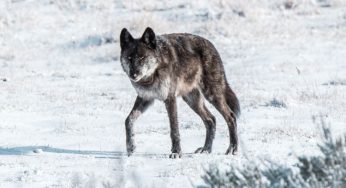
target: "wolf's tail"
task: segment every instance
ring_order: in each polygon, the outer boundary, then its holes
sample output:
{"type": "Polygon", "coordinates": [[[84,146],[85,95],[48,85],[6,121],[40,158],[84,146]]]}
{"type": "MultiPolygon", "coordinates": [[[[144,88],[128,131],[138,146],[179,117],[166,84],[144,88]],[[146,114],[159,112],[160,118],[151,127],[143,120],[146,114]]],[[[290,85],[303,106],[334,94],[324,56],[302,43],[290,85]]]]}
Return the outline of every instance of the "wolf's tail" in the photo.
{"type": "Polygon", "coordinates": [[[234,112],[237,117],[240,115],[240,108],[239,101],[232,89],[230,87],[228,83],[226,85],[226,89],[225,93],[226,101],[231,110],[234,112]]]}

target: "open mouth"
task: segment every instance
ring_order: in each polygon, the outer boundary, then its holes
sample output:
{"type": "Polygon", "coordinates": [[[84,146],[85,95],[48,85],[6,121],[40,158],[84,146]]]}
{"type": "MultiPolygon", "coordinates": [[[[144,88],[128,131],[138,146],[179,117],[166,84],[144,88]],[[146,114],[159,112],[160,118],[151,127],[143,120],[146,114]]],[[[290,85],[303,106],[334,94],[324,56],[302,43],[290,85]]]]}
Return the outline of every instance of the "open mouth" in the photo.
{"type": "Polygon", "coordinates": [[[138,76],[137,78],[131,78],[130,76],[130,79],[134,82],[139,82],[142,78],[142,76],[138,76]]]}
{"type": "Polygon", "coordinates": [[[129,78],[132,80],[130,81],[137,82],[141,79],[135,79],[129,78]]]}
{"type": "Polygon", "coordinates": [[[154,79],[154,77],[152,76],[148,77],[142,76],[135,79],[131,78],[130,77],[131,81],[132,81],[139,84],[144,85],[148,85],[152,83],[153,83],[154,79]]]}

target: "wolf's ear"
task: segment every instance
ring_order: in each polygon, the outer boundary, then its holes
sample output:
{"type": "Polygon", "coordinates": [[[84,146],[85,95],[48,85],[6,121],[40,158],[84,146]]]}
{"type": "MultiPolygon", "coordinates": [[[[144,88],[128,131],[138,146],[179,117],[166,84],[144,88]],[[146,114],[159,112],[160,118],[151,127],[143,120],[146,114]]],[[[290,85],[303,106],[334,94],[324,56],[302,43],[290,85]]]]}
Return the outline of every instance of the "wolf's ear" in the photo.
{"type": "Polygon", "coordinates": [[[133,37],[131,35],[126,28],[123,28],[120,35],[120,45],[122,49],[126,47],[127,47],[128,44],[134,41],[133,37]]]}
{"type": "Polygon", "coordinates": [[[149,27],[147,27],[142,36],[141,40],[147,45],[151,48],[154,49],[156,48],[156,39],[154,31],[149,27]]]}

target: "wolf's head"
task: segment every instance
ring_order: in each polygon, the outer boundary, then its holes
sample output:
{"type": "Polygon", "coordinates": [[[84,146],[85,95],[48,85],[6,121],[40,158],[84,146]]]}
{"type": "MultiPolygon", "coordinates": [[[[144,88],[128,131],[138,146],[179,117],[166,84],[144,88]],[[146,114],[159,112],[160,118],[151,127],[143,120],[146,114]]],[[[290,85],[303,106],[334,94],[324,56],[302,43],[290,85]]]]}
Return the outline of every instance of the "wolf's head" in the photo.
{"type": "Polygon", "coordinates": [[[141,38],[137,39],[133,38],[126,28],[122,29],[120,36],[121,56],[121,63],[124,70],[133,82],[138,82],[147,78],[154,74],[159,64],[159,63],[155,55],[156,45],[156,39],[154,31],[148,27],[144,32],[141,38]]]}

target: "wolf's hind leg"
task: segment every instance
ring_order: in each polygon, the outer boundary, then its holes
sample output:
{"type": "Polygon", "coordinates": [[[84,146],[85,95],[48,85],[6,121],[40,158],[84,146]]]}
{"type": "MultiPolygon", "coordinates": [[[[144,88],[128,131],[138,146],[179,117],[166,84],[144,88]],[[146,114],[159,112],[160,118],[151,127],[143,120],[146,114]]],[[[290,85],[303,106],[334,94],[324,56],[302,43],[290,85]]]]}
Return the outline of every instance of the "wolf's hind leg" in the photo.
{"type": "MultiPolygon", "coordinates": [[[[230,143],[229,147],[226,152],[226,154],[230,154],[230,153],[234,155],[237,153],[238,147],[237,127],[236,119],[236,115],[228,105],[225,96],[222,94],[210,92],[203,92],[206,97],[215,107],[222,115],[226,121],[229,131],[230,143]]],[[[213,91],[219,91],[215,89],[214,89],[213,91]]],[[[209,90],[207,91],[211,91],[213,90],[209,90]]],[[[224,92],[219,92],[222,93],[224,92]]]]}
{"type": "Polygon", "coordinates": [[[204,100],[199,90],[198,89],[194,89],[189,93],[187,95],[183,96],[183,100],[200,116],[204,123],[206,128],[206,137],[204,146],[199,148],[194,152],[196,153],[211,153],[212,149],[212,145],[215,134],[216,125],[215,118],[206,107],[204,103],[204,100]]]}
{"type": "Polygon", "coordinates": [[[144,113],[147,108],[152,104],[153,104],[154,100],[145,100],[142,98],[138,96],[137,96],[136,100],[132,109],[130,113],[126,119],[125,123],[126,133],[126,139],[127,153],[129,157],[134,151],[135,149],[134,138],[133,140],[134,135],[133,130],[133,125],[134,123],[142,113],[144,113]]]}

